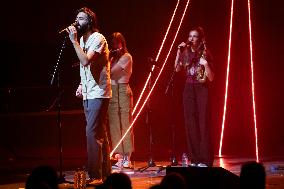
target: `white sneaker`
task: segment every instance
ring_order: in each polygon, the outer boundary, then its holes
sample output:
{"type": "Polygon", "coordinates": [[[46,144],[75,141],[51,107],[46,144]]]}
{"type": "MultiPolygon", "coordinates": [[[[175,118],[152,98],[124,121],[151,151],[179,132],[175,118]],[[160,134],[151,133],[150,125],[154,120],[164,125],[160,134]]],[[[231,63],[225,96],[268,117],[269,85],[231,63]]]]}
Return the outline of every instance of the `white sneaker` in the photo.
{"type": "Polygon", "coordinates": [[[132,168],[132,164],[130,160],[129,156],[125,155],[123,159],[123,163],[122,164],[123,168],[132,168]]]}
{"type": "Polygon", "coordinates": [[[119,154],[116,154],[115,157],[117,160],[117,161],[113,166],[112,164],[112,169],[121,169],[123,165],[124,160],[123,162],[123,156],[119,154]]]}
{"type": "Polygon", "coordinates": [[[123,163],[123,168],[132,168],[132,165],[130,160],[125,160],[123,163]]]}
{"type": "Polygon", "coordinates": [[[198,163],[197,166],[198,167],[208,167],[206,164],[202,163],[198,163]]]}

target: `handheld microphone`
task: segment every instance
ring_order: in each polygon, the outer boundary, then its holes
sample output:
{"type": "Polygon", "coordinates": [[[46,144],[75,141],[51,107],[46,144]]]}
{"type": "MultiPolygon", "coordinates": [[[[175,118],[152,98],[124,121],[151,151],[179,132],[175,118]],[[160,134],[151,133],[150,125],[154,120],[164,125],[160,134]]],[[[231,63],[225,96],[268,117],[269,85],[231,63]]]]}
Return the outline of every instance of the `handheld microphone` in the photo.
{"type": "MultiPolygon", "coordinates": [[[[65,28],[58,32],[60,34],[67,31],[69,26],[65,28]]],[[[77,22],[72,23],[70,26],[72,26],[76,27],[77,26],[77,22]]]]}
{"type": "Polygon", "coordinates": [[[178,46],[178,50],[179,48],[182,52],[185,48],[187,48],[191,46],[191,42],[189,41],[187,41],[184,46],[178,46]]]}
{"type": "Polygon", "coordinates": [[[154,59],[152,57],[148,57],[147,60],[149,66],[153,66],[154,64],[157,68],[161,68],[158,66],[157,67],[158,62],[154,59]]]}
{"type": "Polygon", "coordinates": [[[192,42],[191,41],[187,41],[186,43],[186,47],[188,47],[192,45],[192,42]]]}
{"type": "Polygon", "coordinates": [[[121,48],[117,48],[119,49],[114,49],[110,50],[110,53],[114,53],[119,51],[123,49],[121,48]]]}

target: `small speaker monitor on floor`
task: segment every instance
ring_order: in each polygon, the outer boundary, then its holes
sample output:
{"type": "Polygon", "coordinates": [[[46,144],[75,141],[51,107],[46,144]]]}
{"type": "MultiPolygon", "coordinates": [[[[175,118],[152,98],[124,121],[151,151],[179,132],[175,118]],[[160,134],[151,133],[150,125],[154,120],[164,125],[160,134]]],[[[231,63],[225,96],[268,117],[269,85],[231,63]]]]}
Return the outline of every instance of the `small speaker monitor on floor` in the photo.
{"type": "Polygon", "coordinates": [[[227,170],[220,167],[207,167],[203,168],[199,167],[169,167],[167,168],[166,169],[166,175],[168,175],[172,173],[178,173],[182,176],[184,177],[186,184],[186,188],[193,189],[239,189],[239,176],[238,176],[227,170]]]}

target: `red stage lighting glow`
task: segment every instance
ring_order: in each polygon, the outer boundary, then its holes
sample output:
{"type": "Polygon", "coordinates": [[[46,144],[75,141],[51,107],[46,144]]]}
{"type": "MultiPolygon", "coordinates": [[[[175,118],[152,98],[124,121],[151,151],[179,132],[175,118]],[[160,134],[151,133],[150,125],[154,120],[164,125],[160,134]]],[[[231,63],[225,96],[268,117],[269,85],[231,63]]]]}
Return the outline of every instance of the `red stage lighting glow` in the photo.
{"type": "MultiPolygon", "coordinates": [[[[256,112],[255,95],[254,76],[254,71],[253,52],[252,42],[251,21],[251,13],[250,0],[248,0],[248,13],[249,31],[249,35],[250,51],[250,55],[251,75],[251,82],[252,94],[253,114],[254,125],[255,137],[255,145],[256,161],[259,162],[258,143],[257,129],[256,116],[256,112]]],[[[231,41],[232,26],[233,14],[234,11],[233,6],[234,0],[232,0],[231,11],[230,29],[229,46],[229,50],[227,67],[226,86],[225,93],[225,97],[224,108],[223,117],[221,134],[219,150],[219,157],[222,157],[222,148],[224,132],[225,124],[226,113],[227,103],[227,95],[228,91],[229,75],[230,61],[231,41]]]]}
{"type": "Polygon", "coordinates": [[[229,79],[230,66],[231,48],[232,30],[233,24],[233,20],[234,4],[234,0],[232,0],[231,3],[231,8],[230,25],[230,31],[229,38],[228,53],[227,66],[226,81],[225,92],[224,105],[223,114],[222,127],[220,140],[219,149],[219,157],[223,156],[222,155],[222,148],[224,132],[226,116],[227,102],[228,89],[229,79]]]}
{"type": "Polygon", "coordinates": [[[255,136],[255,143],[256,157],[256,161],[259,162],[258,145],[257,127],[256,120],[256,112],[255,95],[254,77],[254,70],[253,53],[252,40],[251,23],[251,15],[250,0],[248,0],[248,7],[249,25],[249,30],[250,48],[250,54],[251,72],[251,81],[252,93],[253,111],[254,124],[255,136]]]}

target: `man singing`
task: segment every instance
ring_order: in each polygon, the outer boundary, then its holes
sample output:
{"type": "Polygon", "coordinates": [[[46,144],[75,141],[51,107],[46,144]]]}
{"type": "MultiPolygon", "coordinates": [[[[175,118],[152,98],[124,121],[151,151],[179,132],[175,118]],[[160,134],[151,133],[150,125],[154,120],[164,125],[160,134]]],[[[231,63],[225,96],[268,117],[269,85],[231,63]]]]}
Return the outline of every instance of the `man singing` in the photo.
{"type": "Polygon", "coordinates": [[[110,72],[110,65],[108,59],[109,51],[107,42],[104,36],[98,32],[96,15],[88,8],[84,7],[77,11],[76,22],[67,29],[69,36],[80,62],[80,73],[81,81],[76,91],[76,96],[83,97],[83,106],[87,124],[86,127],[87,147],[88,159],[88,172],[90,179],[88,183],[93,184],[100,184],[110,173],[109,149],[109,145],[106,132],[106,119],[109,102],[111,95],[110,72]],[[81,37],[79,42],[77,37],[78,33],[81,37]]]}

